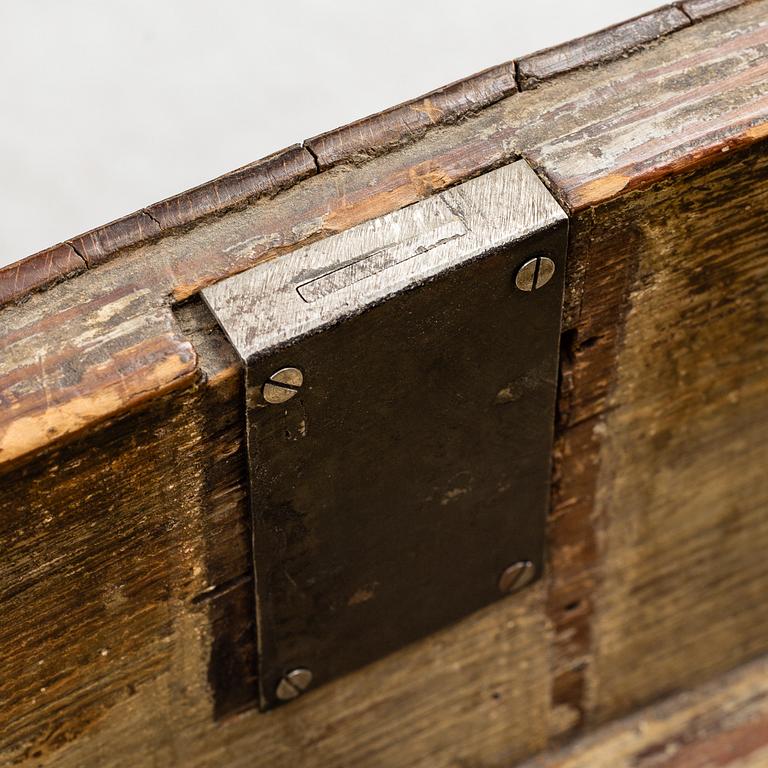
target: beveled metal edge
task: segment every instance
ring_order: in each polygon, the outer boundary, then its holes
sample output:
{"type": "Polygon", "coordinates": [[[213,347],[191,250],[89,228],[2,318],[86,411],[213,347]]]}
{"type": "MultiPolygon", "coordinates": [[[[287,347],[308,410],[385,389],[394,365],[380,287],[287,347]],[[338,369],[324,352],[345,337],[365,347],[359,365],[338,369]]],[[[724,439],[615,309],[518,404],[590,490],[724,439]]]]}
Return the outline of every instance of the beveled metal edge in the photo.
{"type": "Polygon", "coordinates": [[[419,202],[307,246],[229,278],[203,290],[202,296],[244,362],[341,320],[391,296],[459,266],[489,251],[517,241],[568,218],[565,212],[526,162],[520,160],[419,202]],[[307,291],[307,286],[316,286],[322,281],[323,288],[307,291]]]}

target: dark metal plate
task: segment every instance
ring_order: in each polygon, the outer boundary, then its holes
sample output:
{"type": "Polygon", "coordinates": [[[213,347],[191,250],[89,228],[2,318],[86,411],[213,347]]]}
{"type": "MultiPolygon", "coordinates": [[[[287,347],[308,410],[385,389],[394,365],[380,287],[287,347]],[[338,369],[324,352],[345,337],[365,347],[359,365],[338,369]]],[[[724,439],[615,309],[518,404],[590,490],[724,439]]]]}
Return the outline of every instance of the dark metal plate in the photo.
{"type": "MultiPolygon", "coordinates": [[[[398,212],[244,273],[205,290],[206,300],[247,364],[246,381],[262,706],[275,705],[281,678],[295,668],[311,669],[313,686],[337,677],[456,620],[503,596],[498,583],[507,566],[528,560],[539,573],[543,560],[544,524],[548,500],[560,319],[567,234],[567,218],[526,164],[518,162],[398,212]],[[536,290],[518,288],[536,283],[536,265],[519,272],[532,257],[551,258],[555,273],[536,290]]],[[[547,270],[538,268],[540,285],[547,270]]]]}

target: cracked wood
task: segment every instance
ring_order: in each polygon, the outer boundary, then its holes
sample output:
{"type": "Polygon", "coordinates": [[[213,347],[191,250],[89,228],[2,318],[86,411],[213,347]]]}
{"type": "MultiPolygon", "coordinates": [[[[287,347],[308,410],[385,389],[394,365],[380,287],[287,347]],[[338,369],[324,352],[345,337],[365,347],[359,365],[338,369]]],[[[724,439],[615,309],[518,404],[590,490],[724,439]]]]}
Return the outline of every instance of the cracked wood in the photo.
{"type": "Polygon", "coordinates": [[[759,509],[766,487],[749,458],[765,447],[755,415],[765,407],[765,292],[765,266],[768,3],[759,0],[685,28],[627,59],[563,75],[358,167],[337,167],[282,192],[128,252],[1,313],[3,406],[0,418],[6,437],[22,412],[30,427],[2,461],[3,588],[3,697],[12,713],[2,737],[2,760],[32,766],[46,760],[61,765],[395,765],[510,764],[560,739],[765,652],[766,529],[759,509]],[[230,717],[253,702],[245,481],[239,368],[200,307],[191,302],[174,313],[169,296],[188,297],[201,287],[305,243],[408,204],[520,154],[534,164],[573,215],[555,504],[550,524],[551,572],[543,586],[328,687],[265,720],[252,712],[230,717]]]}

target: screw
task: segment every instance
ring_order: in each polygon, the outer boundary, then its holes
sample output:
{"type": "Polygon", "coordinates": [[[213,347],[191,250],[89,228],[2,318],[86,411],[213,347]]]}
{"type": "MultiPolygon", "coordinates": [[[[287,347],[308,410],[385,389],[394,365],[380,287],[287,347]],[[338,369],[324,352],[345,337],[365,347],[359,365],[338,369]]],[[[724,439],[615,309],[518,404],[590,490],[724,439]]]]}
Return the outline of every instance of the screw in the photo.
{"type": "Polygon", "coordinates": [[[537,256],[525,262],[519,269],[515,277],[515,283],[518,289],[528,292],[542,287],[550,280],[554,273],[555,269],[555,264],[551,259],[545,256],[537,255],[537,256]]]}
{"type": "Polygon", "coordinates": [[[269,380],[262,386],[262,394],[265,401],[272,404],[279,404],[285,402],[294,396],[303,383],[303,374],[299,369],[292,367],[287,367],[279,370],[272,374],[269,380]]]}
{"type": "Polygon", "coordinates": [[[276,687],[276,695],[279,700],[284,701],[289,701],[294,699],[301,695],[308,688],[312,681],[313,676],[311,671],[306,668],[297,668],[290,671],[283,676],[276,687]]]}
{"type": "Polygon", "coordinates": [[[513,564],[506,568],[499,579],[499,588],[501,592],[509,594],[519,591],[530,584],[534,579],[536,575],[536,569],[533,563],[529,561],[521,561],[513,564]]]}

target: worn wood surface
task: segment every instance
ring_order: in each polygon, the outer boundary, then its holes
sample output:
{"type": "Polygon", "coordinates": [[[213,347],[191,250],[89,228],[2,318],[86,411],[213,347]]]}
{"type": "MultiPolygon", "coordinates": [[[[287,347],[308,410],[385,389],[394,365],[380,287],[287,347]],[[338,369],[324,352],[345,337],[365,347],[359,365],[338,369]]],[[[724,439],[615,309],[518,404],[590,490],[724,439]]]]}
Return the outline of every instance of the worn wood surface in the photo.
{"type": "Polygon", "coordinates": [[[687,0],[679,5],[692,21],[698,21],[712,15],[741,5],[746,0],[687,0]]]}
{"type": "Polygon", "coordinates": [[[765,484],[751,462],[766,447],[757,428],[765,407],[765,271],[768,2],[759,0],[674,33],[629,58],[555,78],[360,166],[337,166],[286,190],[127,251],[0,314],[0,399],[0,535],[6,555],[0,565],[3,712],[0,762],[27,765],[509,765],[549,743],[768,651],[764,593],[765,484]],[[173,310],[172,298],[187,299],[202,286],[301,244],[407,204],[518,156],[532,162],[573,216],[548,579],[542,584],[266,717],[252,711],[251,614],[240,370],[208,316],[194,300],[173,310]]]}
{"type": "MultiPolygon", "coordinates": [[[[722,295],[717,275],[708,290],[703,265],[721,246],[719,224],[706,201],[713,189],[746,189],[765,173],[763,146],[709,168],[583,214],[573,240],[585,245],[574,253],[589,275],[608,266],[614,280],[591,282],[570,347],[570,404],[561,408],[560,502],[553,515],[550,576],[544,585],[492,608],[271,715],[245,714],[214,721],[249,704],[248,660],[250,611],[239,369],[200,309],[184,309],[179,321],[195,347],[209,383],[180,397],[163,398],[103,429],[97,444],[85,437],[29,464],[6,485],[2,536],[10,551],[3,632],[4,701],[10,702],[5,755],[31,764],[71,765],[397,765],[453,765],[458,758],[502,766],[535,751],[585,718],[601,719],[685,684],[765,650],[765,606],[753,597],[768,581],[759,564],[765,546],[759,521],[740,537],[696,509],[685,526],[672,529],[680,546],[674,565],[654,574],[653,588],[641,590],[642,608],[613,600],[647,577],[633,565],[606,573],[606,564],[633,559],[638,540],[607,536],[595,554],[595,513],[621,529],[668,507],[646,502],[638,512],[624,495],[597,511],[584,503],[593,493],[614,493],[596,471],[604,453],[628,452],[615,444],[625,428],[604,426],[621,413],[647,417],[648,401],[631,393],[618,402],[610,380],[639,353],[664,358],[659,333],[635,334],[629,346],[613,330],[629,334],[633,308],[619,300],[628,293],[665,302],[669,285],[641,267],[644,252],[667,254],[674,227],[654,252],[655,227],[684,205],[690,244],[678,239],[673,267],[704,279],[704,291],[686,291],[679,306],[693,313],[673,348],[709,329],[712,316],[696,314],[697,302],[720,305],[715,326],[743,321],[753,311],[760,294],[722,295]],[[614,701],[615,679],[632,680],[633,668],[644,685],[629,700],[614,701]],[[634,632],[650,627],[654,652],[636,656],[634,632]],[[695,657],[709,661],[705,669],[663,649],[695,649],[700,635],[704,641],[695,657]],[[630,645],[622,654],[601,653],[602,637],[630,645]],[[690,626],[667,607],[670,593],[684,599],[678,608],[693,619],[690,626]],[[584,451],[583,426],[598,438],[596,450],[584,451]],[[719,558],[702,573],[695,566],[706,553],[719,558]],[[566,697],[563,679],[583,679],[566,697]],[[30,603],[47,617],[45,634],[30,603]],[[724,611],[724,603],[744,606],[739,612],[724,611]],[[603,244],[591,248],[587,230],[603,244]],[[713,597],[711,583],[727,585],[713,597]],[[52,478],[58,498],[51,506],[52,478]],[[578,626],[585,615],[593,629],[578,626]],[[578,529],[589,533],[585,548],[578,529]]],[[[744,200],[736,196],[728,245],[738,244],[744,276],[766,268],[759,256],[763,233],[747,234],[744,200]]],[[[702,398],[720,378],[754,365],[762,335],[720,367],[690,374],[686,384],[702,398]]],[[[662,525],[641,528],[644,549],[663,551],[669,533],[662,525]]],[[[726,401],[712,400],[723,426],[729,424],[734,391],[726,401]]],[[[701,452],[697,478],[712,477],[711,454],[701,452]]],[[[747,458],[761,445],[759,435],[739,450],[747,458]]],[[[717,474],[713,478],[723,493],[734,487],[717,474]]],[[[748,476],[738,480],[759,491],[762,482],[748,476]]],[[[652,397],[657,379],[646,381],[652,397]]],[[[654,319],[640,311],[640,323],[654,319]]]]}
{"type": "MultiPolygon", "coordinates": [[[[761,600],[768,582],[768,563],[762,553],[768,548],[768,428],[768,190],[768,157],[763,147],[735,156],[701,177],[668,181],[643,201],[628,199],[621,216],[636,231],[641,244],[627,265],[628,295],[613,389],[607,397],[594,515],[602,552],[597,617],[593,624],[594,674],[589,699],[597,717],[606,717],[660,694],[679,690],[741,658],[768,650],[768,606],[761,600]]],[[[611,232],[607,221],[599,232],[611,232]]]]}
{"type": "Polygon", "coordinates": [[[342,127],[306,140],[305,145],[316,158],[321,171],[343,162],[366,160],[373,156],[383,154],[397,146],[419,139],[433,126],[452,122],[459,118],[477,111],[517,92],[515,62],[508,62],[483,71],[469,79],[450,84],[418,98],[342,127]]]}
{"type": "Polygon", "coordinates": [[[294,145],[283,150],[180,194],[147,207],[146,212],[165,230],[195,223],[212,214],[220,213],[264,196],[272,196],[315,173],[316,165],[310,153],[299,145],[294,145]]]}
{"type": "Polygon", "coordinates": [[[0,305],[21,299],[33,290],[42,289],[85,270],[87,264],[69,244],[59,244],[39,252],[0,270],[0,305]]]}
{"type": "MultiPolygon", "coordinates": [[[[262,196],[272,195],[301,181],[312,174],[346,162],[361,162],[423,137],[429,129],[461,119],[538,82],[535,76],[526,80],[525,65],[519,75],[516,62],[507,62],[377,114],[306,140],[302,146],[295,145],[92,231],[74,238],[70,242],[82,247],[81,257],[89,267],[147,239],[169,235],[174,229],[197,224],[214,214],[220,214],[262,196]]],[[[628,55],[639,47],[688,24],[675,7],[666,6],[644,16],[525,58],[523,62],[538,61],[549,62],[550,72],[540,76],[549,77],[576,68],[628,55]]],[[[27,268],[23,288],[19,288],[16,265],[0,269],[0,305],[20,299],[27,293],[45,288],[74,273],[64,262],[46,263],[50,249],[29,258],[35,269],[27,268]]],[[[750,0],[692,0],[678,5],[692,23],[750,0]]]]}
{"type": "Polygon", "coordinates": [[[133,213],[72,239],[68,243],[85,262],[90,268],[105,261],[117,252],[131,245],[137,241],[149,240],[161,233],[161,228],[158,222],[143,210],[133,213]]]}
{"type": "Polygon", "coordinates": [[[542,81],[567,71],[612,60],[634,49],[690,24],[690,18],[676,6],[670,5],[649,13],[573,41],[523,57],[518,62],[519,87],[523,90],[534,88],[542,81]]]}
{"type": "Polygon", "coordinates": [[[164,392],[190,385],[196,377],[195,351],[190,343],[180,334],[168,308],[150,300],[151,289],[133,284],[112,285],[109,290],[93,295],[87,285],[71,281],[65,285],[71,291],[66,308],[49,314],[41,302],[42,313],[29,325],[21,309],[8,318],[11,322],[4,326],[2,366],[5,371],[0,397],[5,423],[0,439],[0,458],[8,460],[46,446],[58,436],[79,431],[101,415],[116,415],[164,392]],[[42,403],[29,396],[35,390],[42,399],[42,403]]]}
{"type": "Polygon", "coordinates": [[[561,751],[526,762],[521,768],[764,768],[768,763],[768,662],[761,660],[690,692],[680,694],[602,729],[561,751]]]}
{"type": "MultiPolygon", "coordinates": [[[[15,353],[27,361],[38,356],[38,325],[58,323],[72,340],[92,333],[94,311],[100,316],[123,312],[110,296],[116,287],[131,294],[136,310],[168,315],[168,295],[180,301],[210,283],[291,248],[408,204],[522,154],[545,176],[565,207],[575,212],[648,184],[676,170],[709,161],[726,150],[754,142],[767,134],[768,92],[768,24],[763,1],[720,15],[672,35],[657,46],[601,70],[582,70],[533,91],[517,94],[456,125],[433,130],[423,141],[371,161],[362,168],[339,167],[308,179],[274,199],[262,201],[202,225],[129,250],[119,260],[108,262],[38,299],[34,296],[21,308],[0,314],[0,343],[7,345],[6,334],[15,334],[15,353]]],[[[36,446],[79,429],[83,422],[69,417],[69,397],[47,398],[47,376],[31,375],[13,390],[13,398],[0,414],[0,461],[10,461],[36,446]],[[28,414],[23,436],[14,426],[20,407],[28,414]],[[61,427],[46,437],[47,422],[52,419],[61,427]]],[[[88,399],[90,421],[111,416],[148,388],[139,380],[101,369],[91,377],[81,346],[69,345],[67,375],[77,383],[68,396],[88,399]],[[99,394],[104,386],[120,387],[121,398],[105,402],[99,394]]],[[[133,333],[116,328],[109,339],[113,353],[134,345],[133,333]]],[[[572,318],[577,304],[579,276],[574,273],[565,313],[572,318]]],[[[0,363],[0,391],[6,392],[16,366],[0,363]]],[[[132,351],[134,367],[153,369],[154,361],[132,351]]]]}
{"type": "Polygon", "coordinates": [[[650,192],[630,195],[575,217],[570,258],[585,271],[580,317],[564,365],[567,384],[561,389],[563,430],[552,527],[553,588],[549,609],[563,647],[557,657],[567,695],[578,693],[578,710],[594,720],[614,716],[658,695],[678,690],[740,660],[768,650],[768,612],[756,595],[768,582],[768,569],[760,553],[767,543],[768,484],[761,469],[768,457],[768,367],[768,270],[763,251],[768,239],[768,160],[764,145],[723,159],[712,168],[667,179],[650,192]]]}

